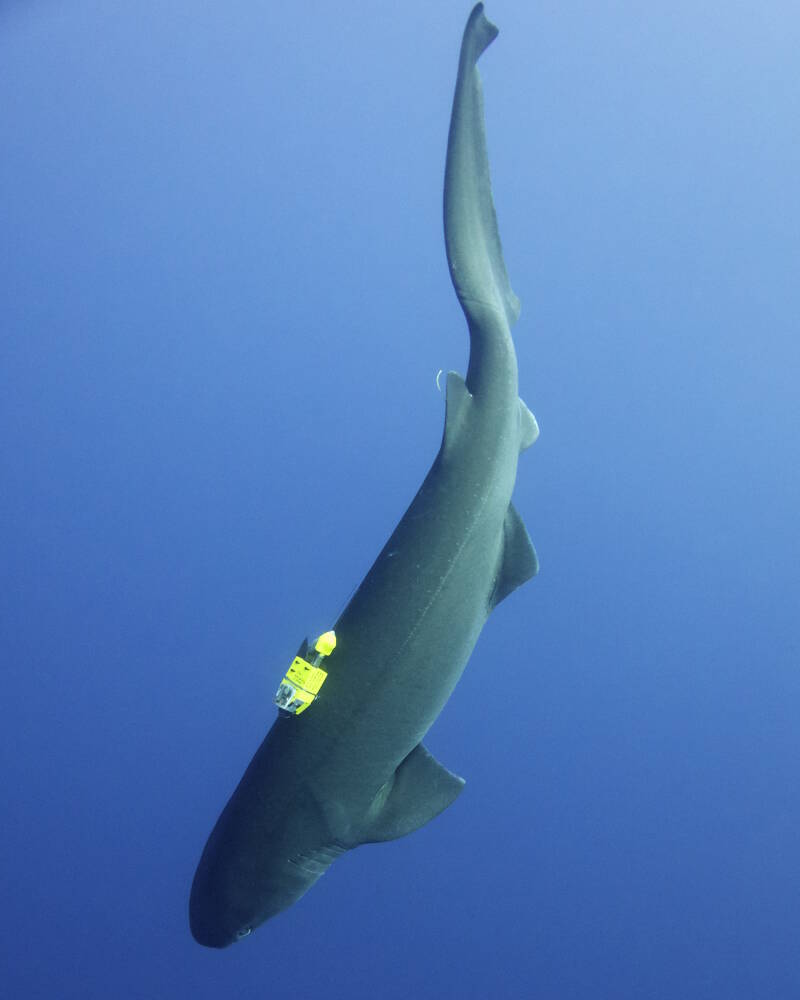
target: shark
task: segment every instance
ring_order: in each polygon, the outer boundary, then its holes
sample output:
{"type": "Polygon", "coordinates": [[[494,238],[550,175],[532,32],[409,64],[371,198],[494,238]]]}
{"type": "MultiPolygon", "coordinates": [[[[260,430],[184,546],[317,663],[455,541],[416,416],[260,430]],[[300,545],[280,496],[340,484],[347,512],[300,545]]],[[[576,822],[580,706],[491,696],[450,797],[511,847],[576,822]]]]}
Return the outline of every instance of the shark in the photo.
{"type": "Polygon", "coordinates": [[[498,33],[479,2],[470,13],[462,38],[447,146],[443,207],[446,251],[452,282],[467,323],[470,347],[466,379],[452,370],[447,376],[444,429],[440,448],[418,492],[332,629],[311,646],[305,641],[277,693],[278,714],[217,821],[204,848],[191,887],[189,913],[191,934],[201,945],[220,949],[242,938],[301,898],[342,854],[362,844],[384,842],[410,834],[444,811],[461,793],[465,782],[429,754],[422,742],[460,678],[488,616],[503,599],[538,572],[538,559],[523,521],[511,501],[520,453],[538,438],[538,423],[519,397],[517,359],[511,333],[520,308],[506,271],[491,190],[478,59],[498,33]]]}

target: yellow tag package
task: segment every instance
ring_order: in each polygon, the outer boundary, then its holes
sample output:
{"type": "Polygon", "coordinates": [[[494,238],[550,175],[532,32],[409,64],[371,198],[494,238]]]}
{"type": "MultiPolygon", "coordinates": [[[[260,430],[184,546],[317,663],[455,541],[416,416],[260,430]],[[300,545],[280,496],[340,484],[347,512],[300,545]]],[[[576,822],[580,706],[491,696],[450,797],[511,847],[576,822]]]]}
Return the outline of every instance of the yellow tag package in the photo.
{"type": "Polygon", "coordinates": [[[278,707],[297,716],[307,709],[317,696],[327,676],[327,672],[319,666],[335,647],[336,639],[334,631],[328,631],[319,637],[314,647],[313,654],[306,659],[298,655],[293,660],[278,688],[274,700],[278,707]]]}

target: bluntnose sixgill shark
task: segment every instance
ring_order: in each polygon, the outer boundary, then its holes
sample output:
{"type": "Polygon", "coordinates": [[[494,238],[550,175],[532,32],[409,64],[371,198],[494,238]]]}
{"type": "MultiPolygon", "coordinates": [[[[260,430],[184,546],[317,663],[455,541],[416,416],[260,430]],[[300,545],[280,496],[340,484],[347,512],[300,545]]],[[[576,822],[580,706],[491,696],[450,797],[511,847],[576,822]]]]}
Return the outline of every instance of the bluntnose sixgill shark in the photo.
{"type": "Polygon", "coordinates": [[[466,380],[453,371],[447,376],[445,429],[438,454],[414,499],[333,628],[310,651],[304,646],[279,691],[279,714],[216,823],[200,859],[190,894],[190,927],[198,943],[224,948],[298,900],[342,853],[362,844],[400,838],[425,824],[454,801],[465,783],[430,756],[421,742],[456,685],[491,609],[537,572],[537,557],[523,522],[511,502],[519,453],[537,439],[537,423],[518,395],[517,361],[510,330],[520,311],[504,265],[491,191],[477,59],[498,34],[478,3],[472,11],[463,35],[449,132],[444,189],[444,231],[451,279],[469,327],[470,351],[466,380]]]}

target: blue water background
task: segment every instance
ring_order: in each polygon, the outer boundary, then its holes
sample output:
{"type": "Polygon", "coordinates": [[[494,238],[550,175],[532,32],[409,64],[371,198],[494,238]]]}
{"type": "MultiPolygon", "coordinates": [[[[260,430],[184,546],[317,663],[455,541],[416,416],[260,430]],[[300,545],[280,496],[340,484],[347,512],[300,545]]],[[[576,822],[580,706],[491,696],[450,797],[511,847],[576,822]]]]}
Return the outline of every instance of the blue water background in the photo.
{"type": "Polygon", "coordinates": [[[541,556],[541,573],[492,615],[461,684],[426,741],[442,762],[468,779],[458,804],[411,838],[350,853],[294,908],[223,954],[202,949],[189,936],[186,907],[193,870],[211,825],[273,717],[271,694],[301,638],[329,627],[410,500],[438,447],[444,412],[436,372],[466,366],[467,333],[448,278],[441,229],[441,190],[448,117],[466,3],[105,3],[100,0],[0,3],[0,753],[2,757],[0,959],[3,997],[78,1000],[247,997],[790,1000],[800,995],[800,581],[800,348],[800,14],[794,2],[491,2],[487,11],[502,33],[481,61],[495,196],[508,268],[523,311],[516,329],[521,393],[541,422],[541,440],[521,458],[515,500],[541,556]]]}

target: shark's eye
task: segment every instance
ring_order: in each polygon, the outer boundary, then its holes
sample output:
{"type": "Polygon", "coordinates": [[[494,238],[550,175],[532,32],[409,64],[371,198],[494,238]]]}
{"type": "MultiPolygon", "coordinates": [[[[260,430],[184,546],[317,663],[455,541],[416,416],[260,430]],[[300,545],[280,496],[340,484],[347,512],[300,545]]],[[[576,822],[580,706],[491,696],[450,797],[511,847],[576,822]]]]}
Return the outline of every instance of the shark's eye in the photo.
{"type": "Polygon", "coordinates": [[[248,936],[252,933],[252,927],[246,927],[237,932],[236,935],[237,940],[240,940],[248,936]]]}

